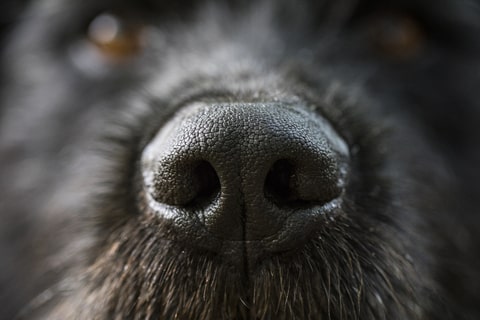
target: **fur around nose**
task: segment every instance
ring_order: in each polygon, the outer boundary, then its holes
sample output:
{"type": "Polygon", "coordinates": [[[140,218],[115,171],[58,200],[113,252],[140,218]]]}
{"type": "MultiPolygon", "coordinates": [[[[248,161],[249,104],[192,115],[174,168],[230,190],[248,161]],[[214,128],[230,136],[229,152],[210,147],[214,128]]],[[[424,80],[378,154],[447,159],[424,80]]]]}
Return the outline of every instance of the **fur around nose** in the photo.
{"type": "Polygon", "coordinates": [[[224,240],[243,241],[260,240],[274,236],[289,222],[288,232],[291,236],[302,232],[302,223],[295,224],[296,220],[300,221],[303,216],[322,215],[322,207],[340,196],[343,190],[348,153],[348,149],[345,143],[325,119],[302,106],[279,103],[228,103],[220,104],[194,103],[184,108],[170,119],[160,130],[144,151],[142,157],[142,170],[145,188],[153,204],[163,204],[165,214],[175,219],[179,215],[185,215],[199,220],[211,234],[224,240]]]}

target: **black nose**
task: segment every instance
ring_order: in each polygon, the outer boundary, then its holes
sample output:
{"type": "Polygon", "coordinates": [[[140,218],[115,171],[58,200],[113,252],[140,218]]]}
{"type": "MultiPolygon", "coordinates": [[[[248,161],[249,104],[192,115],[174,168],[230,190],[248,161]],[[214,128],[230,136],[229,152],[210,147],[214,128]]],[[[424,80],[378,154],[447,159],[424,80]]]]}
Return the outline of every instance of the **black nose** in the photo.
{"type": "Polygon", "coordinates": [[[341,195],[344,187],[348,152],[347,146],[327,120],[303,107],[278,103],[213,104],[197,103],[184,108],[165,124],[146,148],[142,156],[142,170],[145,188],[151,207],[164,217],[175,221],[188,233],[199,233],[195,229],[199,225],[215,238],[225,240],[244,241],[272,239],[287,236],[296,237],[305,231],[305,223],[322,215],[341,195]]]}

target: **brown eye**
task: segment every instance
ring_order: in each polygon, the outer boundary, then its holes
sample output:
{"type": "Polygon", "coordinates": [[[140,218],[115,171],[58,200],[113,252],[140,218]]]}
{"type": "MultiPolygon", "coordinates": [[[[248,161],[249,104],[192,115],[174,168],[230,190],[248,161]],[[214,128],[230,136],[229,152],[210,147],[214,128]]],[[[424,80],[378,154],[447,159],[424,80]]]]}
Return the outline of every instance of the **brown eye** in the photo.
{"type": "Polygon", "coordinates": [[[88,38],[90,42],[94,44],[102,55],[113,62],[121,62],[138,54],[141,50],[143,46],[143,36],[144,26],[138,23],[121,19],[121,18],[112,14],[103,14],[96,17],[90,24],[88,28],[88,38]]]}
{"type": "Polygon", "coordinates": [[[420,25],[411,17],[407,15],[395,14],[385,14],[379,17],[375,17],[370,27],[370,35],[375,48],[378,51],[382,54],[397,60],[402,60],[412,58],[421,52],[425,43],[425,34],[420,25]]]}

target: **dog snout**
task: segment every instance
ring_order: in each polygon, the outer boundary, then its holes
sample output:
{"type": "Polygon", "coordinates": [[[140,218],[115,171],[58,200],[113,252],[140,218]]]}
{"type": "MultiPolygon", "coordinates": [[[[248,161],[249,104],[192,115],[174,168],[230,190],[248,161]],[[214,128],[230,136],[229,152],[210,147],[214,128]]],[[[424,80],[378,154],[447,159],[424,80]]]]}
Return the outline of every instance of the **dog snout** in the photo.
{"type": "Polygon", "coordinates": [[[262,241],[279,238],[279,233],[294,238],[303,234],[305,230],[303,226],[309,217],[320,217],[331,202],[341,198],[348,170],[348,146],[327,120],[302,106],[278,103],[194,103],[182,109],[167,122],[143,151],[142,158],[142,173],[145,190],[150,199],[150,205],[160,207],[159,214],[181,220],[186,233],[196,233],[188,221],[198,220],[211,236],[228,241],[262,241]]]}

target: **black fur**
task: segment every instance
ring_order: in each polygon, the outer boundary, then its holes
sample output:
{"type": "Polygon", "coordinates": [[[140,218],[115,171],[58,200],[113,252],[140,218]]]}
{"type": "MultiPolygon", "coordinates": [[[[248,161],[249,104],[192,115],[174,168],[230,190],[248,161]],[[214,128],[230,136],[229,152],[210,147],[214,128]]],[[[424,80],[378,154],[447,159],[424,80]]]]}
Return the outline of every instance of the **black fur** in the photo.
{"type": "Polygon", "coordinates": [[[480,193],[480,2],[472,0],[416,1],[288,1],[179,1],[172,4],[161,1],[79,1],[34,0],[21,16],[3,49],[0,115],[0,288],[1,318],[96,319],[480,319],[480,265],[480,193]],[[190,101],[249,102],[301,102],[328,119],[349,145],[351,174],[342,206],[337,214],[326,217],[321,227],[310,231],[295,250],[273,254],[242,271],[222,256],[184,242],[172,222],[151,213],[139,192],[138,161],[143,148],[177,109],[190,101]],[[149,26],[144,50],[127,62],[109,64],[90,51],[85,32],[90,21],[103,12],[113,12],[142,21],[149,26]],[[421,34],[413,53],[387,50],[373,35],[398,16],[409,17],[421,34]]]}

